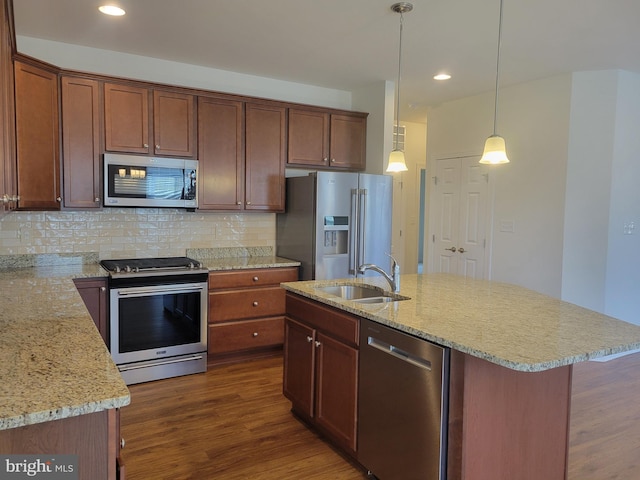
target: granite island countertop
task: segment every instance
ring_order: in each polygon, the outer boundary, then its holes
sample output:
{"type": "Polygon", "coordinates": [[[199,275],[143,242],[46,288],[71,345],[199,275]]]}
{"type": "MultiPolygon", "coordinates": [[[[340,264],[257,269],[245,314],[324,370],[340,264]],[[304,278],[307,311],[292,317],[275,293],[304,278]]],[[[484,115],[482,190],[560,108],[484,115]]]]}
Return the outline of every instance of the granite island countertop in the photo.
{"type": "Polygon", "coordinates": [[[358,279],[292,282],[281,284],[286,290],[380,323],[413,335],[514,370],[532,372],[545,370],[640,348],[640,327],[516,285],[488,281],[467,279],[460,276],[444,274],[401,275],[401,288],[399,294],[410,299],[395,302],[372,304],[361,304],[340,298],[321,291],[318,287],[343,284],[373,284],[388,291],[388,284],[381,276],[358,279]]]}
{"type": "Polygon", "coordinates": [[[116,367],[73,282],[74,278],[106,277],[106,272],[97,264],[75,264],[22,268],[0,269],[0,430],[7,429],[122,407],[130,403],[130,394],[116,367]]]}

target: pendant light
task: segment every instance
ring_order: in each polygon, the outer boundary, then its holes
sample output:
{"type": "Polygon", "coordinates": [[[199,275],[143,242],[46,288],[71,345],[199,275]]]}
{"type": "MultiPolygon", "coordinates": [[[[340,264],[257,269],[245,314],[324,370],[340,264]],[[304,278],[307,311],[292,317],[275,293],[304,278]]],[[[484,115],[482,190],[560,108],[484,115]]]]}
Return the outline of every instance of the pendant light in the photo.
{"type": "Polygon", "coordinates": [[[487,138],[483,154],[479,162],[483,164],[500,164],[509,163],[506,153],[505,139],[498,135],[496,131],[498,106],[498,98],[500,54],[502,27],[502,22],[503,0],[500,0],[498,39],[497,50],[496,73],[495,93],[494,114],[493,134],[487,138]]]}
{"type": "Polygon", "coordinates": [[[402,56],[402,44],[403,22],[403,13],[410,12],[413,8],[413,4],[406,2],[400,2],[392,5],[391,10],[400,14],[400,27],[399,44],[398,67],[395,118],[395,126],[396,130],[395,135],[394,149],[390,154],[386,172],[399,172],[408,171],[403,150],[398,148],[400,99],[401,62],[402,56]]]}

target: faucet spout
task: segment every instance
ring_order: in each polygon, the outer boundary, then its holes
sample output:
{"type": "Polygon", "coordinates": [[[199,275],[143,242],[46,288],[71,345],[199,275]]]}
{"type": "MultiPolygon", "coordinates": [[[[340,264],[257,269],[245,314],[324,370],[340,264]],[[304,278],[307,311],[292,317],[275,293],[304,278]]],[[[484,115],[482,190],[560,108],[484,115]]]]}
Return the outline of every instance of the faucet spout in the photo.
{"type": "Polygon", "coordinates": [[[358,273],[363,274],[366,270],[371,270],[375,271],[380,274],[386,279],[394,293],[398,293],[400,289],[400,268],[398,264],[394,258],[390,255],[388,256],[393,260],[392,271],[391,275],[386,272],[380,267],[374,264],[363,264],[358,267],[358,273]]]}

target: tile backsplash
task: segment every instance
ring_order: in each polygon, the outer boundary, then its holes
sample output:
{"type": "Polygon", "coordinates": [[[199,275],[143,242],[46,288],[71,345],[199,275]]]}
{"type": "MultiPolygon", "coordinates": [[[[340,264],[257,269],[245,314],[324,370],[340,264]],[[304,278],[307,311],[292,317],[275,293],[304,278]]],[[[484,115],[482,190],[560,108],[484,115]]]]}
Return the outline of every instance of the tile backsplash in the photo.
{"type": "Polygon", "coordinates": [[[122,258],[160,256],[183,256],[186,249],[205,248],[271,246],[275,249],[275,214],[267,213],[251,214],[187,212],[179,209],[110,208],[101,211],[25,212],[13,212],[0,218],[0,255],[76,253],[83,252],[98,252],[99,258],[122,258]]]}

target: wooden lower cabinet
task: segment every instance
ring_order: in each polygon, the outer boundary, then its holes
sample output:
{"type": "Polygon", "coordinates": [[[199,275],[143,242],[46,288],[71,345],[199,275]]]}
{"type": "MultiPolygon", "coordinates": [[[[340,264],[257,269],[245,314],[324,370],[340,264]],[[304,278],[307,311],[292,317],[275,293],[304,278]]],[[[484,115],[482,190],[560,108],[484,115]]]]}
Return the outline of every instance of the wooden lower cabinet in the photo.
{"type": "Polygon", "coordinates": [[[121,441],[119,435],[119,410],[111,409],[98,412],[14,428],[0,431],[0,451],[4,454],[53,455],[73,453],[78,456],[78,479],[83,480],[124,480],[124,466],[120,455],[121,441]]]}
{"type": "Polygon", "coordinates": [[[311,425],[315,427],[346,452],[353,456],[357,449],[357,386],[359,354],[358,347],[359,318],[303,298],[294,294],[287,293],[287,315],[285,322],[284,366],[283,393],[292,403],[292,410],[311,425]]]}
{"type": "Polygon", "coordinates": [[[208,347],[209,364],[216,364],[243,360],[247,358],[271,354],[281,351],[284,338],[285,291],[278,285],[282,282],[296,281],[298,277],[298,267],[252,269],[211,272],[209,276],[208,347]]]}
{"type": "Polygon", "coordinates": [[[74,279],[74,283],[102,337],[108,347],[109,345],[108,305],[107,278],[82,278],[80,279],[74,279]]]}

